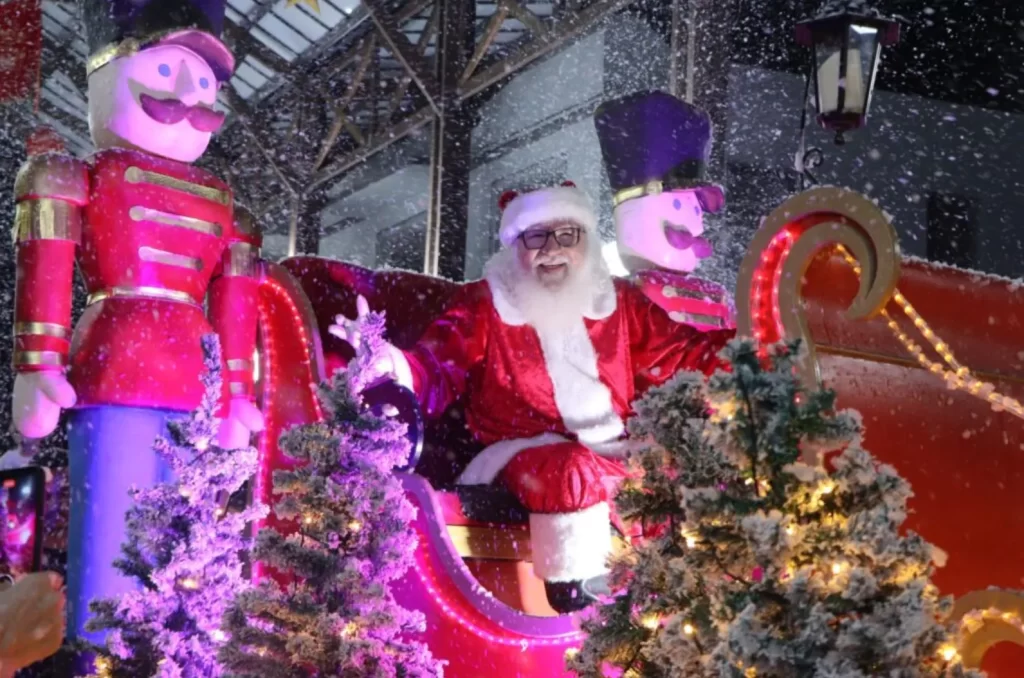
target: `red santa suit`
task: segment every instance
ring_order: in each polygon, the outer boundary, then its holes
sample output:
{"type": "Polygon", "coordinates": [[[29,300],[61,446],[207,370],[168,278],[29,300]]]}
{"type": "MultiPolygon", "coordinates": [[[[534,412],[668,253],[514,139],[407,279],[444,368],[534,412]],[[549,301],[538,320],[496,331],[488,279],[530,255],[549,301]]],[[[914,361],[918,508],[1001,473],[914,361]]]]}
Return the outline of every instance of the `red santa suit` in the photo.
{"type": "Polygon", "coordinates": [[[609,501],[617,481],[625,475],[626,423],[634,399],[650,387],[664,382],[680,369],[710,372],[717,364],[716,354],[733,335],[731,330],[704,333],[674,321],[631,282],[607,276],[607,284],[593,294],[578,323],[568,323],[557,330],[536,330],[516,307],[511,287],[497,267],[489,267],[484,280],[466,284],[454,297],[445,313],[429,328],[419,343],[395,362],[398,379],[412,385],[427,416],[438,416],[463,394],[468,428],[486,448],[468,465],[458,481],[462,484],[503,483],[529,510],[535,574],[549,582],[582,581],[605,573],[611,542],[609,501]]]}

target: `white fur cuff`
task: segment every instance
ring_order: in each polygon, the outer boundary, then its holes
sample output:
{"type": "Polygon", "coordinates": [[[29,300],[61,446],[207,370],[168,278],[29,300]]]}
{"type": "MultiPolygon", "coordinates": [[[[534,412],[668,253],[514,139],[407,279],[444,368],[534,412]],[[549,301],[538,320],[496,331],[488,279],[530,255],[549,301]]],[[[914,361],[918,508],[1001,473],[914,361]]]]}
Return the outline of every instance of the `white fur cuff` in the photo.
{"type": "Polygon", "coordinates": [[[511,460],[520,452],[530,448],[566,442],[564,437],[551,433],[545,433],[532,438],[500,441],[489,446],[474,457],[460,476],[457,483],[461,485],[484,485],[492,483],[511,460]]]}
{"type": "Polygon", "coordinates": [[[415,393],[414,381],[409,362],[402,351],[393,346],[389,346],[392,365],[393,375],[395,382],[415,393]]]}
{"type": "Polygon", "coordinates": [[[608,570],[606,562],[612,551],[612,544],[609,507],[607,503],[600,503],[578,512],[563,514],[530,514],[530,523],[534,573],[541,579],[552,582],[581,581],[605,574],[608,570]]]}

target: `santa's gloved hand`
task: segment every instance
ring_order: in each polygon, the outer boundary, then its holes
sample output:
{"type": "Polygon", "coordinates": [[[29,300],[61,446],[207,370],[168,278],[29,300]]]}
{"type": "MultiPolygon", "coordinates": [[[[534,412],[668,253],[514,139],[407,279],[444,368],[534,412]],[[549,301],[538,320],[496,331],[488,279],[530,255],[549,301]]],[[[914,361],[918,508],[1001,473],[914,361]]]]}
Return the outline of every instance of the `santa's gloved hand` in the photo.
{"type": "Polygon", "coordinates": [[[228,414],[222,419],[218,434],[218,445],[223,449],[230,450],[247,448],[250,444],[251,437],[254,433],[258,433],[264,430],[264,419],[262,413],[252,402],[245,398],[235,398],[230,401],[228,414]]]}
{"type": "Polygon", "coordinates": [[[16,429],[25,437],[32,439],[45,437],[56,429],[62,409],[72,408],[77,402],[77,395],[63,373],[43,371],[16,374],[13,396],[13,418],[16,429]]]}
{"type": "MultiPolygon", "coordinates": [[[[335,317],[336,324],[330,326],[328,330],[330,334],[339,338],[350,344],[355,352],[357,361],[366,357],[366,348],[362,340],[362,326],[370,312],[369,304],[361,294],[357,299],[357,315],[356,319],[350,319],[343,315],[339,315],[335,317]]],[[[396,358],[397,349],[388,344],[368,367],[370,374],[364,375],[367,383],[386,377],[395,378],[396,370],[396,358]]]]}

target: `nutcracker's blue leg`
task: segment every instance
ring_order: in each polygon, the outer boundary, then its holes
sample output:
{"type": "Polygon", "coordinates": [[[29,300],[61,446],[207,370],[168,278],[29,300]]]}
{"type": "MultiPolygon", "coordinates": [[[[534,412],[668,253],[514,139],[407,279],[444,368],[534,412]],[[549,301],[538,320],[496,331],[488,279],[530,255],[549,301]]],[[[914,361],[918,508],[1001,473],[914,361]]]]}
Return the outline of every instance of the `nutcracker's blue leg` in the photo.
{"type": "Polygon", "coordinates": [[[104,406],[77,410],[72,413],[68,429],[71,496],[67,586],[69,614],[67,638],[102,642],[105,633],[85,633],[84,628],[89,616],[88,604],[93,599],[116,597],[138,587],[134,581],[124,578],[113,567],[125,538],[125,515],[132,502],[128,493],[131,486],[150,487],[169,478],[166,465],[153,451],[153,443],[158,436],[167,435],[166,422],[174,413],[151,409],[104,406]]]}

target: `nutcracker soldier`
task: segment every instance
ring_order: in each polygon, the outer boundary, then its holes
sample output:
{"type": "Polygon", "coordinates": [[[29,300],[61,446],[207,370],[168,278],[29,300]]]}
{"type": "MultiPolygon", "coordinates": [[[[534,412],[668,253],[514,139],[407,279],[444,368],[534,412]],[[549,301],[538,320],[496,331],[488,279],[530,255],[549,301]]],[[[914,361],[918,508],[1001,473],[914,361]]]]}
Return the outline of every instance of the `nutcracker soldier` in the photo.
{"type": "Polygon", "coordinates": [[[201,156],[225,116],[214,109],[217,90],[233,73],[233,55],[219,39],[224,13],[223,0],[85,0],[82,10],[90,51],[87,67],[90,132],[98,151],[84,161],[54,153],[31,157],[16,178],[17,289],[15,303],[15,362],[14,422],[25,438],[39,438],[54,431],[62,408],[72,408],[68,433],[72,494],[68,573],[69,637],[100,641],[83,633],[90,599],[116,596],[133,586],[112,569],[124,539],[129,487],[147,487],[169,478],[168,470],[152,451],[154,439],[165,432],[168,419],[196,408],[201,400],[203,360],[200,338],[213,330],[220,336],[226,374],[220,445],[230,448],[244,447],[263,420],[252,401],[252,360],[256,339],[257,258],[262,237],[249,217],[234,207],[231,191],[222,180],[189,164],[201,156]],[[72,335],[70,329],[72,275],[76,260],[89,293],[87,306],[72,335]]]}
{"type": "Polygon", "coordinates": [[[634,94],[602,104],[595,113],[595,123],[605,166],[614,195],[613,212],[620,258],[647,295],[675,320],[702,330],[734,328],[732,304],[726,291],[719,285],[689,275],[712,253],[712,246],[701,236],[704,230],[703,214],[719,212],[724,203],[724,191],[704,178],[713,134],[707,113],[667,93],[655,91],[634,94]]]}

